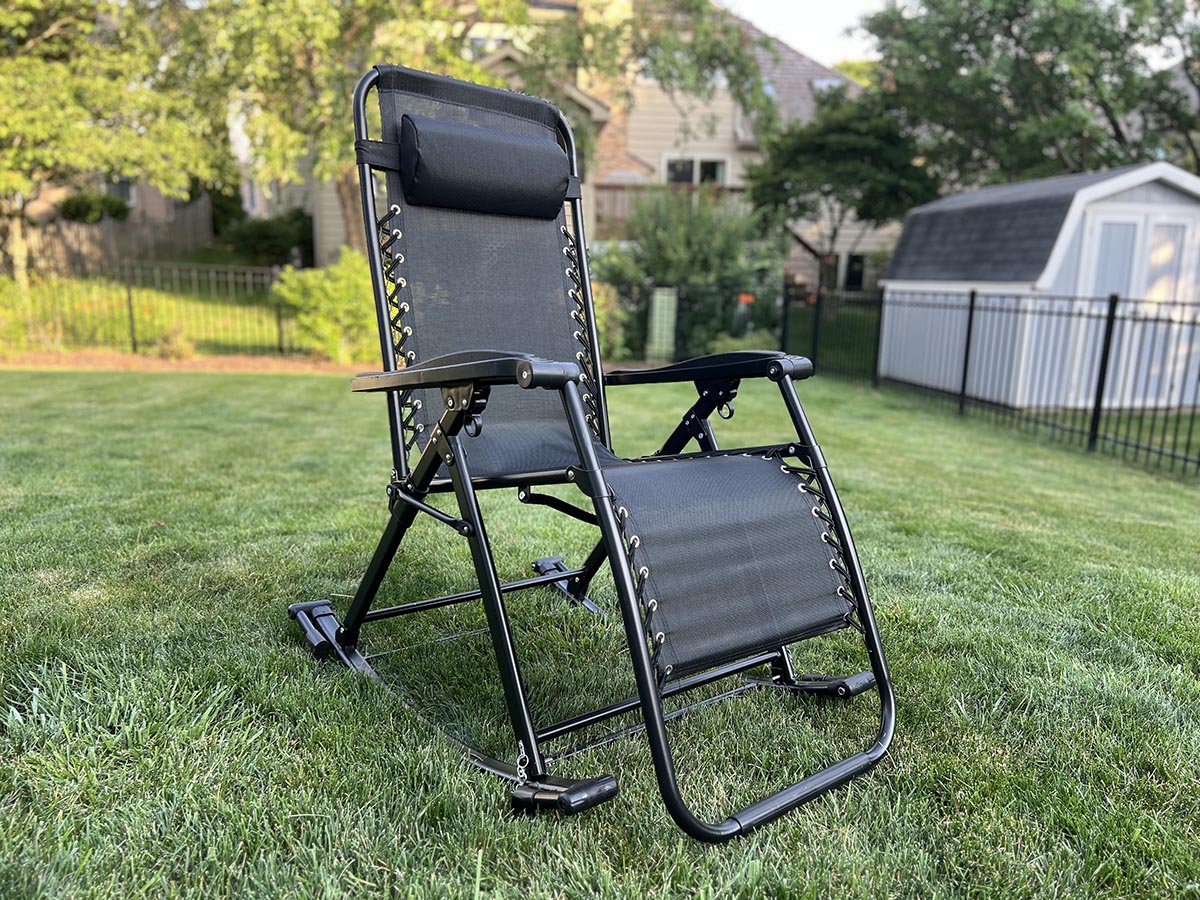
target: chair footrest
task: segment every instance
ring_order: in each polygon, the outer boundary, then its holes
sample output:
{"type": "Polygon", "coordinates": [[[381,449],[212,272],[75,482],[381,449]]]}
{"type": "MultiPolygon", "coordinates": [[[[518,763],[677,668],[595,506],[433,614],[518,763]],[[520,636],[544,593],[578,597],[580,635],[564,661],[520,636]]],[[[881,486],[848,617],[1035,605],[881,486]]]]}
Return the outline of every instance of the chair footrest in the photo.
{"type": "Polygon", "coordinates": [[[567,815],[578,814],[615,797],[619,792],[619,784],[613,775],[604,775],[594,779],[574,780],[546,776],[517,785],[511,794],[514,812],[531,815],[543,811],[552,811],[567,815]]]}
{"type": "Polygon", "coordinates": [[[874,687],[877,683],[873,672],[866,671],[848,676],[831,676],[808,674],[800,676],[794,683],[780,685],[792,690],[847,699],[856,696],[874,687]]]}

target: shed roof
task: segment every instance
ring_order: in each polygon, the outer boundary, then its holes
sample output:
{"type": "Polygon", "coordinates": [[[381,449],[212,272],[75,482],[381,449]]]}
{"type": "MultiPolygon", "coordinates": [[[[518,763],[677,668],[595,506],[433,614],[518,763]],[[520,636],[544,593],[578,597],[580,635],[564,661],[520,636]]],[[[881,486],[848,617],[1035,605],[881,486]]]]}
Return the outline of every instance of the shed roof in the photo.
{"type": "Polygon", "coordinates": [[[1014,282],[1034,283],[1043,274],[1077,195],[1083,190],[1153,166],[1147,163],[1097,172],[1065,175],[981,189],[948,196],[910,210],[885,277],[891,280],[1014,282]]]}

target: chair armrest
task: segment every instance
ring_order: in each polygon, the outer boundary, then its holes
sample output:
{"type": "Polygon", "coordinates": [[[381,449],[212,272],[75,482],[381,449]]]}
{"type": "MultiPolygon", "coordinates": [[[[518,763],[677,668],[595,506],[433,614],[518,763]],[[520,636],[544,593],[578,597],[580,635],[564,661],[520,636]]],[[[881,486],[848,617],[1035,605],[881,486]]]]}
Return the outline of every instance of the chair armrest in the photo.
{"type": "Polygon", "coordinates": [[[394,372],[367,373],[356,376],[351,382],[351,390],[357,392],[371,392],[408,389],[420,387],[443,387],[470,383],[480,385],[514,384],[524,388],[561,388],[565,383],[578,381],[580,373],[575,363],[549,361],[529,354],[492,350],[477,350],[443,355],[394,372]]]}
{"type": "Polygon", "coordinates": [[[778,351],[738,351],[695,358],[664,367],[639,370],[619,370],[608,372],[604,378],[607,385],[647,384],[729,378],[766,377],[777,382],[787,375],[798,380],[814,375],[813,365],[807,358],[789,355],[778,351]]]}

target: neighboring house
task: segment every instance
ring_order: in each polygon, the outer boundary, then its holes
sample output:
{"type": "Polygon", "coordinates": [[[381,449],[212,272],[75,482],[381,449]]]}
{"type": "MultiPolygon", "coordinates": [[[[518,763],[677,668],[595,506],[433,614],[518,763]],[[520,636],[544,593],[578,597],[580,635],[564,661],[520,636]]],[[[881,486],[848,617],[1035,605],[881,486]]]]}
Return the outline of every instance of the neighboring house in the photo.
{"type": "MultiPolygon", "coordinates": [[[[614,101],[611,90],[582,76],[577,84],[562,89],[568,100],[563,111],[571,121],[590,120],[597,137],[589,171],[584,171],[583,188],[589,238],[594,242],[627,236],[623,228],[639,192],[650,186],[714,183],[736,192],[744,191],[746,166],[762,158],[752,123],[725,89],[709,101],[664,92],[656,83],[640,79],[635,86],[631,110],[614,101]]],[[[313,215],[316,264],[330,263],[346,240],[346,228],[333,184],[314,182],[310,167],[302,166],[302,182],[265,190],[247,176],[242,187],[244,206],[253,217],[271,216],[298,205],[313,215]]],[[[860,89],[840,73],[818,63],[781,42],[768,38],[772,48],[758,50],[758,61],[785,120],[809,120],[822,91],[840,87],[854,94],[860,89]]],[[[891,249],[899,226],[875,230],[849,223],[844,227],[831,259],[825,260],[828,281],[853,289],[873,287],[878,274],[877,260],[891,249]]],[[[520,42],[482,28],[477,50],[479,64],[521,88],[513,75],[521,59],[520,42]]],[[[794,278],[815,288],[821,269],[819,225],[813,222],[792,223],[797,242],[788,267],[794,278]]],[[[576,13],[576,3],[543,1],[532,4],[544,16],[576,13]]],[[[234,149],[248,173],[249,147],[234,127],[234,149]]],[[[589,4],[596,15],[621,16],[622,3],[589,4]]],[[[740,19],[739,26],[754,40],[765,35],[740,19]]]]}
{"type": "MultiPolygon", "coordinates": [[[[696,185],[710,182],[737,193],[745,189],[747,167],[763,158],[752,120],[742,111],[728,90],[719,90],[712,100],[669,94],[652,81],[642,79],[635,86],[633,108],[627,115],[614,115],[614,121],[599,138],[595,180],[598,216],[597,240],[625,236],[622,225],[629,216],[638,193],[648,185],[696,185]]],[[[769,46],[756,50],[759,66],[784,122],[811,120],[822,92],[839,88],[855,96],[861,89],[839,72],[817,62],[739,18],[739,25],[751,40],[766,40],[769,46]]],[[[827,285],[851,289],[872,288],[880,273],[877,260],[889,252],[899,231],[898,225],[876,230],[847,222],[825,263],[827,285]]],[[[815,288],[820,278],[822,264],[820,223],[802,220],[791,225],[797,243],[787,265],[794,278],[815,288]]]]}
{"type": "MultiPolygon", "coordinates": [[[[993,187],[946,197],[909,211],[886,275],[880,358],[880,375],[941,390],[958,391],[961,361],[947,358],[943,348],[964,346],[968,318],[963,297],[976,290],[978,311],[971,340],[1005,362],[970,385],[971,395],[1007,406],[1024,407],[1044,403],[1045,385],[1054,385],[1054,406],[1083,408],[1090,405],[1092,389],[1085,375],[1094,371],[1109,294],[1127,298],[1119,326],[1124,358],[1135,358],[1143,343],[1147,360],[1165,351],[1158,323],[1138,321],[1137,310],[1154,311],[1157,318],[1185,315],[1183,304],[1200,303],[1200,178],[1168,163],[1156,162],[1093,173],[1077,174],[993,187]]],[[[1151,373],[1131,396],[1121,398],[1124,406],[1156,404],[1169,384],[1151,373]]],[[[1193,382],[1189,402],[1196,401],[1193,382]]]]}

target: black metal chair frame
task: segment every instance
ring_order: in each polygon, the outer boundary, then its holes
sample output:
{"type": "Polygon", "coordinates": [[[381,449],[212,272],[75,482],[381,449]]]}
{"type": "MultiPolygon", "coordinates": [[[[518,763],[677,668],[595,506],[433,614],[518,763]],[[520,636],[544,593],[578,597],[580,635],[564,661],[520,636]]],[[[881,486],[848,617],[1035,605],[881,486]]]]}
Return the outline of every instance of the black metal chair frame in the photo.
{"type": "MultiPolygon", "coordinates": [[[[809,360],[774,352],[724,354],[650,370],[603,374],[587,259],[581,198],[569,199],[579,302],[586,326],[586,365],[490,351],[448,355],[401,368],[387,281],[388,212],[378,218],[371,163],[360,156],[358,172],[384,372],[355,377],[351,390],[386,394],[394,470],[388,489],[391,516],[344,618],[339,621],[329,601],[297,604],[290,608],[319,658],[334,656],[346,666],[378,678],[357,646],[366,623],[476,600],[483,602],[517,750],[515,763],[504,762],[467,747],[466,756],[479,767],[516,783],[513,805],[522,810],[582,811],[617,794],[617,782],[610,776],[579,780],[551,777],[544,743],[639,708],[644,723],[615,734],[646,730],[662,797],[670,814],[685,832],[704,841],[721,842],[764,824],[873,767],[886,753],[896,725],[893,689],[864,578],[844,512],[793,382],[813,374],[809,360]],[[655,456],[675,458],[721,454],[709,418],[731,405],[743,378],[767,378],[777,385],[796,432],[796,441],[774,447],[753,449],[799,460],[809,473],[808,490],[820,501],[840,548],[845,578],[854,596],[871,671],[845,678],[795,675],[784,646],[661,685],[656,677],[643,628],[635,579],[627,563],[625,538],[593,444],[593,433],[611,449],[605,386],[691,381],[697,386],[697,399],[655,456]],[[772,680],[742,680],[728,695],[760,687],[846,698],[875,687],[880,701],[879,730],[871,746],[715,823],[700,820],[689,808],[680,794],[667,728],[663,699],[769,664],[772,680]],[[556,586],[576,602],[593,608],[586,595],[592,578],[607,560],[611,567],[637,687],[637,696],[549,725],[538,725],[527,700],[504,599],[506,594],[540,586],[556,586]],[[578,464],[567,469],[508,476],[473,477],[459,436],[478,427],[492,386],[502,384],[558,392],[578,453],[578,464]],[[536,563],[537,577],[501,584],[476,495],[479,490],[517,487],[520,502],[538,503],[598,527],[602,536],[583,566],[569,569],[554,557],[536,563]],[[467,538],[479,586],[476,590],[383,608],[372,606],[403,537],[421,512],[467,538]],[[406,393],[417,387],[439,387],[445,408],[416,463],[410,467],[406,393]],[[592,501],[592,513],[532,488],[551,484],[573,484],[592,501]],[[454,493],[459,514],[455,517],[424,502],[430,493],[454,493]],[[589,409],[582,401],[578,382],[591,376],[596,400],[589,409]],[[700,453],[683,452],[694,438],[700,453]],[[450,477],[438,477],[443,465],[450,477]]],[[[367,97],[380,77],[374,68],[358,82],[353,103],[356,140],[368,143],[367,97]]],[[[579,173],[573,131],[560,112],[557,132],[575,178],[579,173]]]]}

